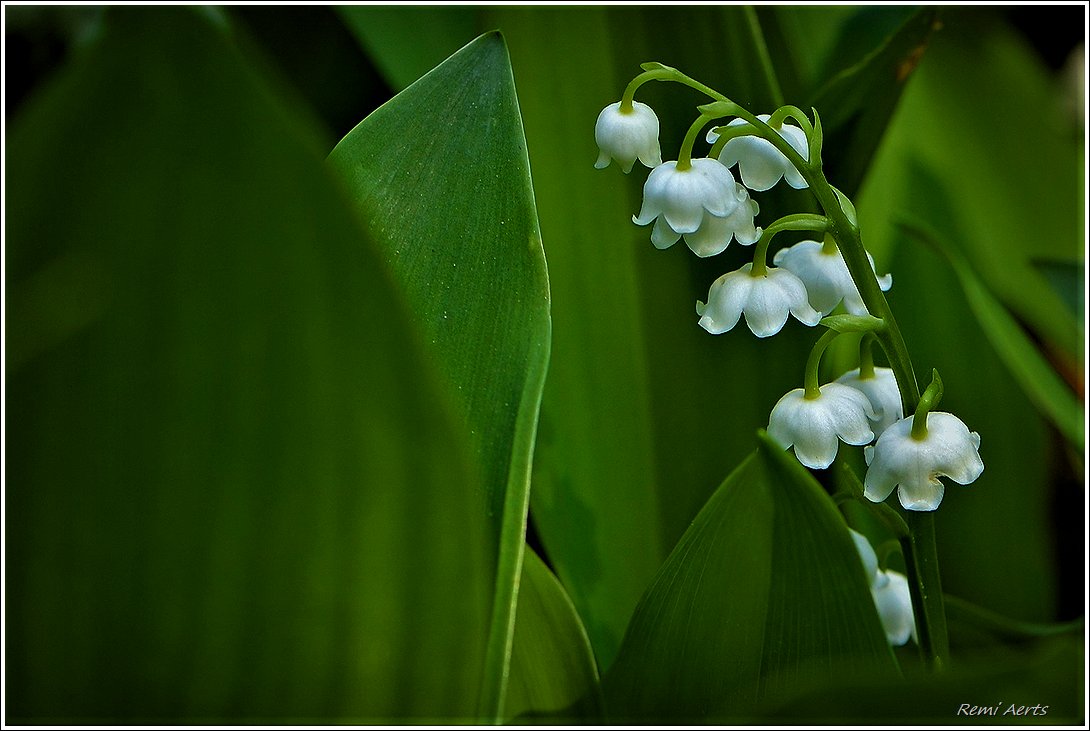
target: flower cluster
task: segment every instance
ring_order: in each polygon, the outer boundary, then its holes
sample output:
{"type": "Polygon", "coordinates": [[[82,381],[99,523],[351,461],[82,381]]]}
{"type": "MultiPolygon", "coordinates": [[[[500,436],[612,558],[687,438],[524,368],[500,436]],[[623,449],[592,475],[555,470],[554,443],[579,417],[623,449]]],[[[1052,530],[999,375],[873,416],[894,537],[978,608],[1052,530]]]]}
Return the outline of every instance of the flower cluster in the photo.
{"type": "MultiPolygon", "coordinates": [[[[983,474],[979,436],[952,414],[936,410],[944,390],[937,371],[921,396],[907,349],[883,293],[892,288],[891,274],[878,275],[873,256],[863,247],[855,205],[825,179],[821,159],[823,132],[816,108],[811,116],[793,106],[782,106],[771,114],[754,115],[718,92],[670,67],[648,62],[627,87],[620,101],[606,107],[598,117],[594,135],[600,151],[595,167],[605,168],[614,160],[628,174],[637,159],[651,170],[643,186],[643,201],[633,223],[650,227],[653,246],[664,250],[682,239],[699,258],[719,255],[733,242],[753,247],[752,261],[713,280],[706,301],[696,302],[699,327],[716,336],[733,330],[743,318],[752,334],[764,339],[779,334],[791,317],[805,325],[826,327],[806,362],[803,386],[782,396],[769,413],[767,436],[810,469],[826,469],[836,461],[841,443],[863,448],[867,468],[861,491],[856,480],[847,480],[847,498],[860,500],[905,536],[913,533],[884,503],[895,490],[905,511],[934,511],[944,497],[943,476],[965,486],[983,474]],[[674,81],[712,97],[687,131],[676,159],[662,162],[658,117],[650,107],[634,100],[635,91],[649,81],[674,81]],[[782,181],[796,190],[809,189],[823,214],[797,213],[757,225],[761,208],[752,196],[772,189],[782,181]],[[822,354],[832,341],[847,332],[859,335],[859,366],[824,384],[819,377],[822,354]],[[768,254],[772,238],[783,231],[806,232],[802,240],[768,254]],[[872,350],[876,343],[884,351],[889,367],[875,366],[872,350]],[[704,130],[709,152],[694,157],[694,146],[704,130]]],[[[935,565],[933,545],[919,544],[932,558],[909,563],[911,582],[901,573],[881,569],[868,539],[852,531],[875,606],[889,643],[900,646],[917,637],[912,598],[920,611],[922,650],[940,664],[944,642],[929,617],[942,611],[937,575],[917,568],[935,565]]]]}
{"type": "Polygon", "coordinates": [[[805,387],[789,391],[772,408],[767,429],[769,436],[810,469],[827,469],[837,457],[840,442],[866,448],[865,498],[881,503],[895,490],[904,509],[935,510],[943,496],[942,475],[964,485],[976,480],[984,468],[978,452],[980,438],[953,415],[933,411],[937,396],[911,416],[903,414],[902,399],[904,386],[892,368],[873,366],[869,349],[886,323],[869,310],[857,284],[867,277],[871,304],[885,305],[880,293],[891,289],[892,276],[878,275],[873,257],[862,248],[856,232],[850,249],[842,251],[844,230],[858,230],[853,206],[820,173],[821,128],[815,111],[813,122],[796,107],[784,107],[771,114],[754,115],[675,70],[652,63],[629,86],[621,100],[602,109],[594,129],[600,153],[595,166],[602,169],[615,160],[627,174],[637,159],[651,170],[643,186],[643,203],[633,223],[651,227],[651,242],[662,250],[683,239],[695,255],[706,258],[722,253],[732,241],[755,246],[753,261],[718,277],[710,286],[707,301],[697,301],[698,326],[715,335],[733,330],[743,317],[751,333],[764,339],[780,332],[791,317],[810,327],[826,323],[831,330],[819,340],[806,367],[805,387]],[[706,92],[717,101],[698,108],[701,114],[687,133],[676,160],[662,162],[658,118],[652,108],[631,98],[642,82],[670,78],[706,92]],[[794,189],[812,188],[827,215],[795,214],[760,227],[755,222],[761,208],[750,194],[771,190],[782,180],[794,189]],[[825,318],[854,320],[846,331],[864,333],[859,367],[819,386],[818,368],[822,351],[838,333],[825,318]],[[812,231],[822,235],[778,250],[768,265],[768,248],[773,236],[783,231],[812,231]],[[712,147],[705,157],[692,157],[697,136],[711,123],[705,138],[712,147]]]}

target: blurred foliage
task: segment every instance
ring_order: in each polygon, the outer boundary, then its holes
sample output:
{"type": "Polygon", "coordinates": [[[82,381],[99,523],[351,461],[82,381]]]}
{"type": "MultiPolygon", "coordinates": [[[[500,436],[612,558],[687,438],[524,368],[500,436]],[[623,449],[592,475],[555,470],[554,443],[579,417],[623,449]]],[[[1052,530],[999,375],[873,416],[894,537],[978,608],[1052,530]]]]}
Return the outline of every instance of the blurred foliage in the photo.
{"type": "MultiPolygon", "coordinates": [[[[7,720],[168,720],[569,719],[600,716],[599,668],[610,716],[744,720],[743,706],[712,707],[728,678],[735,694],[765,684],[750,720],[951,723],[960,703],[1050,704],[1049,722],[1081,722],[1083,644],[1068,636],[1043,640],[985,632],[964,617],[951,623],[955,667],[941,684],[921,676],[910,648],[895,653],[906,677],[890,684],[834,661],[823,626],[865,644],[846,548],[831,537],[839,521],[821,490],[754,440],[775,401],[799,382],[814,333],[794,323],[768,342],[738,331],[714,338],[697,327],[693,304],[716,277],[749,259],[743,246],[701,261],[681,247],[657,252],[630,216],[638,210],[643,175],[594,170],[593,120],[648,59],[671,64],[761,112],[782,101],[821,112],[830,182],[855,195],[865,243],[895,282],[889,297],[919,372],[938,367],[948,387],[943,405],[981,433],[985,474],[969,488],[951,487],[937,517],[944,590],[1017,620],[1045,623],[1083,615],[1083,474],[1085,242],[1082,127],[1070,113],[1069,90],[1008,20],[1047,20],[1049,64],[1080,27],[1061,9],[854,7],[250,7],[118,10],[5,6],[7,56],[6,401],[7,720]],[[507,45],[488,35],[358,126],[324,166],[321,159],[370,112],[483,33],[499,28],[507,45]],[[529,541],[523,561],[526,480],[534,431],[529,541]],[[533,418],[548,345],[551,289],[551,358],[539,417],[533,418]],[[761,644],[746,644],[745,625],[774,627],[761,644]],[[666,695],[679,673],[695,677],[666,695]],[[762,595],[783,610],[765,614],[762,595]]],[[[654,84],[639,93],[660,114],[664,159],[672,159],[701,99],[693,91],[654,84]]],[[[814,206],[806,190],[759,193],[760,223],[814,206]]],[[[825,360],[829,378],[854,365],[854,344],[839,341],[825,360]]],[[[880,540],[884,529],[850,508],[847,519],[880,540]]]]}
{"type": "Polygon", "coordinates": [[[496,568],[469,446],[376,246],[352,215],[347,199],[323,165],[324,149],[215,25],[187,9],[110,10],[101,40],[23,111],[8,140],[6,206],[7,362],[7,431],[6,541],[7,719],[25,722],[155,722],[171,719],[291,720],[474,717],[496,568]]]}

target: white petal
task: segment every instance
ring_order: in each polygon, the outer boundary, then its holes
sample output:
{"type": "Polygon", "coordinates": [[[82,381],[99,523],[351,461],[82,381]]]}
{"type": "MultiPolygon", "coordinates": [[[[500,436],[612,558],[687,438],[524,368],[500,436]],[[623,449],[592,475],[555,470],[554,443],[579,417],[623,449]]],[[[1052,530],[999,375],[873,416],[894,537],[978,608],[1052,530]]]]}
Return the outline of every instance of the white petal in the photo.
{"type": "Polygon", "coordinates": [[[769,268],[768,272],[769,280],[780,290],[783,300],[787,305],[790,312],[801,322],[809,326],[815,326],[821,320],[821,314],[811,307],[808,301],[808,294],[804,283],[791,272],[785,269],[769,268]]]}
{"type": "Polygon", "coordinates": [[[915,636],[915,626],[910,591],[906,577],[897,571],[880,572],[888,579],[880,589],[872,590],[872,596],[888,641],[891,645],[901,646],[907,643],[908,639],[915,636]]]}
{"type": "Polygon", "coordinates": [[[783,175],[787,164],[786,158],[768,141],[758,137],[743,137],[732,140],[725,145],[724,149],[736,143],[740,147],[732,154],[738,158],[738,170],[743,183],[747,188],[756,191],[765,191],[773,188],[783,175]]]}
{"type": "Polygon", "coordinates": [[[643,186],[643,199],[640,213],[633,217],[633,222],[641,226],[650,224],[654,219],[662,214],[665,201],[665,192],[669,184],[669,180],[673,174],[676,161],[668,161],[654,168],[649,175],[643,186]]]}
{"type": "Polygon", "coordinates": [[[944,486],[938,479],[932,478],[923,483],[902,482],[898,487],[898,498],[902,506],[907,510],[922,511],[931,511],[937,509],[944,495],[944,486]]]}
{"type": "Polygon", "coordinates": [[[895,376],[891,369],[883,367],[875,367],[874,378],[860,379],[858,368],[844,374],[838,378],[837,382],[859,390],[867,396],[876,417],[871,421],[871,427],[877,438],[889,426],[903,417],[902,404],[895,376]]]}
{"type": "Polygon", "coordinates": [[[753,285],[747,302],[744,308],[747,324],[755,336],[763,338],[772,336],[780,331],[788,319],[791,303],[785,296],[783,291],[772,278],[774,270],[769,269],[764,276],[753,277],[753,285]]]}
{"type": "Polygon", "coordinates": [[[980,440],[979,434],[971,433],[962,421],[952,414],[944,412],[931,412],[927,418],[928,437],[924,442],[928,445],[932,471],[950,478],[959,484],[965,485],[973,482],[982,474],[984,467],[978,451],[980,440]]]}
{"type": "Polygon", "coordinates": [[[709,214],[705,216],[702,226],[696,232],[685,234],[685,240],[690,249],[699,257],[708,257],[719,254],[726,249],[733,235],[729,219],[713,216],[709,214]]]}
{"type": "Polygon", "coordinates": [[[723,275],[713,282],[709,290],[708,303],[703,308],[702,313],[698,307],[698,313],[703,315],[699,322],[700,326],[712,334],[721,334],[732,329],[740,319],[744,305],[748,299],[753,280],[749,275],[752,264],[748,263],[740,269],[723,275]]]}
{"type": "Polygon", "coordinates": [[[873,584],[875,579],[878,575],[878,562],[876,554],[868,539],[860,533],[849,527],[849,531],[862,561],[867,579],[868,585],[873,584]]]}
{"type": "Polygon", "coordinates": [[[680,239],[681,235],[672,229],[667,222],[665,218],[660,217],[655,220],[655,224],[652,230],[651,240],[654,246],[659,249],[664,249],[670,247],[680,239]]]}

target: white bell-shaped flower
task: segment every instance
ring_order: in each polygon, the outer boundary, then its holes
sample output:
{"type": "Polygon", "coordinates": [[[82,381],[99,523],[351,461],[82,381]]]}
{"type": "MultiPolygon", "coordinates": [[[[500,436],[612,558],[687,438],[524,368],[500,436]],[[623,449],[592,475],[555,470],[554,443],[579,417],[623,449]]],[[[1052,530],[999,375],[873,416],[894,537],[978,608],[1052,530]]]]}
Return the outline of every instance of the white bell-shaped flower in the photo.
{"type": "Polygon", "coordinates": [[[917,643],[916,631],[910,591],[907,579],[903,574],[893,571],[880,571],[871,589],[872,596],[888,641],[891,645],[900,646],[905,645],[910,637],[917,643]]]}
{"type": "Polygon", "coordinates": [[[875,417],[871,422],[871,428],[877,438],[891,425],[903,417],[903,407],[896,379],[892,369],[883,367],[875,367],[873,375],[862,379],[858,368],[844,374],[838,378],[837,382],[859,390],[865,394],[870,401],[875,417]]]}
{"type": "Polygon", "coordinates": [[[640,214],[632,218],[637,225],[647,225],[654,221],[651,239],[656,248],[666,249],[684,236],[689,247],[699,256],[709,256],[722,252],[733,237],[748,245],[760,239],[760,230],[755,228],[753,220],[759,208],[742,185],[737,184],[729,170],[717,161],[709,158],[692,159],[690,168],[678,170],[676,161],[666,162],[653,169],[644,185],[644,196],[640,214]]]}
{"type": "Polygon", "coordinates": [[[866,445],[875,438],[869,424],[874,415],[869,399],[862,392],[835,382],[819,386],[819,395],[808,399],[803,388],[795,389],[781,398],[772,410],[767,431],[770,437],[785,449],[794,447],[795,455],[802,464],[812,469],[825,469],[832,464],[838,451],[839,441],[855,446],[866,445]]]}
{"type": "Polygon", "coordinates": [[[906,577],[898,572],[880,570],[875,552],[866,537],[854,530],[849,529],[863,563],[873,600],[888,641],[891,645],[902,646],[911,638],[916,642],[916,631],[910,591],[906,577]]]}
{"type": "Polygon", "coordinates": [[[808,326],[815,326],[822,317],[807,302],[805,287],[800,280],[788,271],[768,267],[763,275],[751,276],[752,261],[735,271],[723,275],[714,281],[710,287],[707,304],[697,301],[696,310],[700,316],[699,325],[712,334],[721,334],[732,329],[744,313],[748,327],[757,336],[763,338],[779,333],[787,321],[789,314],[808,326]]]}
{"type": "Polygon", "coordinates": [[[906,417],[888,427],[874,445],[864,451],[869,466],[864,480],[865,496],[873,502],[883,502],[896,487],[901,505],[906,509],[922,511],[936,510],[944,495],[944,485],[938,478],[944,476],[964,485],[974,482],[983,471],[984,466],[979,454],[980,434],[969,431],[965,424],[954,415],[943,412],[927,413],[927,433],[921,440],[912,436],[913,416],[906,417]]]}
{"type": "Polygon", "coordinates": [[[611,160],[616,160],[625,173],[629,173],[637,157],[649,169],[662,164],[659,139],[659,121],[654,111],[647,105],[633,100],[631,112],[621,111],[621,102],[612,103],[601,111],[595,126],[595,139],[600,151],[595,167],[599,169],[607,167],[611,160]]]}
{"type": "MultiPolygon", "coordinates": [[[[751,190],[763,191],[773,188],[782,177],[792,187],[798,189],[807,187],[806,181],[793,164],[769,141],[759,136],[748,135],[731,139],[726,142],[718,158],[720,162],[729,167],[737,163],[740,176],[744,185],[751,190]]],[[[796,126],[784,123],[777,132],[804,158],[808,160],[808,144],[804,130],[796,126]]],[[[720,136],[714,129],[707,134],[707,142],[714,143],[720,136]]],[[[743,119],[734,119],[726,127],[731,127],[747,124],[743,119]]],[[[770,115],[757,115],[761,121],[768,123],[770,115]]]]}
{"type": "MultiPolygon", "coordinates": [[[[773,259],[774,265],[790,270],[805,283],[811,306],[827,316],[842,300],[849,314],[858,315],[869,314],[838,248],[827,254],[822,243],[806,240],[776,252],[773,259]]],[[[888,291],[892,285],[892,276],[887,274],[877,278],[882,291],[888,291]]],[[[875,267],[873,258],[868,251],[867,255],[873,271],[875,267]]]]}

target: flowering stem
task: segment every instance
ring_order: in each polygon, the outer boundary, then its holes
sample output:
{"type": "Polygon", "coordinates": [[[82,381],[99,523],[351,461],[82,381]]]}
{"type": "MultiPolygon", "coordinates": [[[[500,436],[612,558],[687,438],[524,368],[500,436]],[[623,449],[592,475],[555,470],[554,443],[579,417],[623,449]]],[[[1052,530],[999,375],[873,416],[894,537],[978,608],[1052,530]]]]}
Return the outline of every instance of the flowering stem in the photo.
{"type": "Polygon", "coordinates": [[[655,63],[643,65],[649,69],[633,79],[626,88],[622,96],[620,107],[621,112],[627,113],[632,111],[635,92],[644,84],[650,81],[671,81],[682,84],[700,92],[718,101],[730,101],[727,97],[694,79],[671,67],[655,63]]]}
{"type": "MultiPolygon", "coordinates": [[[[884,321],[886,326],[876,333],[895,376],[905,413],[914,413],[921,396],[909,354],[897,323],[866,255],[853,207],[846,197],[838,194],[825,178],[818,154],[806,160],[779,134],[746,110],[739,109],[738,116],[753,125],[765,139],[772,143],[801,173],[830,221],[827,231],[835,239],[851,275],[869,312],[884,321]]],[[[912,534],[902,539],[921,651],[933,671],[948,665],[949,647],[935,539],[934,516],[933,512],[907,511],[906,519],[912,534]]]]}
{"type": "Polygon", "coordinates": [[[785,105],[778,108],[770,117],[768,121],[769,126],[778,130],[787,118],[791,118],[798,122],[802,129],[806,132],[808,137],[812,133],[813,127],[807,116],[797,107],[790,105],[785,105]]]}
{"type": "MultiPolygon", "coordinates": [[[[885,326],[875,332],[897,381],[904,413],[914,413],[920,398],[920,392],[905,342],[864,249],[854,208],[849,199],[834,188],[825,177],[820,160],[821,126],[816,111],[809,141],[808,159],[804,159],[782,135],[747,110],[737,106],[725,96],[672,68],[658,65],[632,82],[630,90],[650,79],[672,80],[689,86],[720,102],[729,102],[733,114],[747,122],[790,161],[804,178],[823,209],[828,221],[826,232],[834,238],[863,301],[871,315],[882,320],[885,326]]],[[[908,511],[907,520],[913,534],[905,540],[905,553],[921,651],[933,669],[939,669],[948,663],[949,649],[945,616],[934,536],[934,516],[932,512],[908,511]]],[[[812,368],[807,364],[807,396],[816,388],[816,365],[812,368]],[[814,379],[813,390],[809,381],[812,374],[814,379]]]]}
{"type": "Polygon", "coordinates": [[[920,649],[932,671],[942,670],[948,664],[949,652],[948,635],[935,540],[933,513],[929,512],[907,511],[906,519],[911,530],[910,536],[900,538],[909,581],[920,649]]]}
{"type": "Polygon", "coordinates": [[[774,222],[764,229],[755,249],[752,268],[750,274],[754,276],[762,276],[766,274],[767,268],[767,249],[774,235],[783,231],[810,231],[821,233],[825,231],[830,221],[826,217],[814,214],[792,214],[781,218],[774,222]]]}
{"type": "Polygon", "coordinates": [[[702,113],[694,122],[690,127],[683,140],[675,170],[682,171],[687,170],[691,168],[691,159],[692,149],[699,133],[708,122],[718,117],[704,113],[702,113]]]}
{"type": "Polygon", "coordinates": [[[860,339],[859,359],[860,363],[859,368],[859,379],[871,379],[875,377],[872,347],[876,337],[873,333],[867,333],[860,339]]]}
{"type": "Polygon", "coordinates": [[[806,399],[815,399],[820,396],[819,377],[818,373],[821,356],[828,346],[840,333],[830,329],[821,336],[811,351],[806,364],[804,378],[804,394],[806,399]]]}
{"type": "Polygon", "coordinates": [[[943,383],[937,371],[933,369],[932,381],[921,397],[913,417],[913,422],[911,430],[911,435],[914,440],[921,441],[927,437],[927,414],[937,406],[943,395],[943,383]]]}

